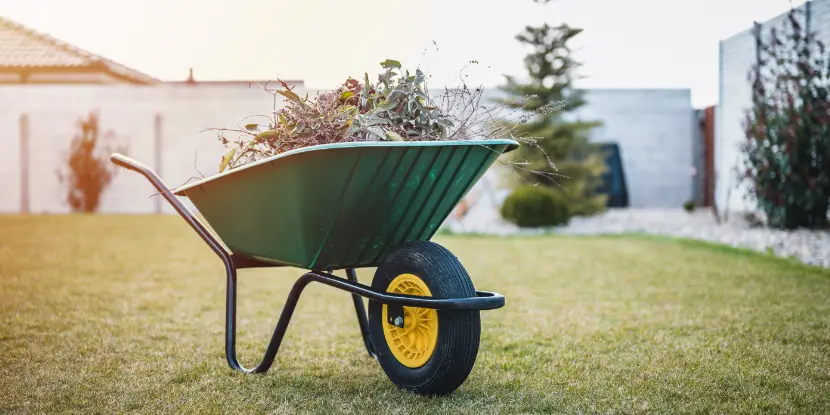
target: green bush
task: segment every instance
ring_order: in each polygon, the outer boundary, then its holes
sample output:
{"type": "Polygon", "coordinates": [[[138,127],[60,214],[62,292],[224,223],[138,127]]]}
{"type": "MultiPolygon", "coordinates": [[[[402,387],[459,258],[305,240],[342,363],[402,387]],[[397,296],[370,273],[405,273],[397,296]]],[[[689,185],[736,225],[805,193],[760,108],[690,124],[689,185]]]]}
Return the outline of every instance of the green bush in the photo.
{"type": "Polygon", "coordinates": [[[527,185],[515,189],[507,198],[501,208],[501,214],[504,219],[521,227],[536,227],[557,226],[567,224],[571,216],[570,210],[566,200],[562,194],[543,186],[533,186],[527,185]]]}
{"type": "Polygon", "coordinates": [[[689,200],[683,204],[683,206],[684,210],[688,212],[693,212],[695,209],[695,204],[693,201],[689,200]]]}

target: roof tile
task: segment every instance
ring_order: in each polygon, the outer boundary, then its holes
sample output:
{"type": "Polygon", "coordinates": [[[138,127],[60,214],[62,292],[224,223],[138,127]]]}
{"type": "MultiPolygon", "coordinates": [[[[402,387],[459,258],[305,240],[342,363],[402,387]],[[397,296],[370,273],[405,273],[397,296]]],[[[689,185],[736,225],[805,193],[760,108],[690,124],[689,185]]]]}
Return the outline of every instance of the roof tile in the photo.
{"type": "Polygon", "coordinates": [[[63,42],[45,34],[40,33],[0,16],[0,67],[15,68],[69,68],[86,67],[97,64],[104,66],[110,71],[140,83],[155,83],[160,81],[147,75],[63,42]]]}

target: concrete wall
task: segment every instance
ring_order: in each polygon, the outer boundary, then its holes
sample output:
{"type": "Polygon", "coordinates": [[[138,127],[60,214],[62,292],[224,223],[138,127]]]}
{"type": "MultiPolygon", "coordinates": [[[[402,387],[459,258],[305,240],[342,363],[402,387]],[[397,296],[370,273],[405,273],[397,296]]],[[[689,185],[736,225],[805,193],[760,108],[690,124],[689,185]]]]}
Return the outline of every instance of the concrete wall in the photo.
{"type": "MultiPolygon", "coordinates": [[[[21,202],[20,115],[26,113],[29,125],[29,206],[32,213],[60,213],[69,211],[56,171],[72,138],[77,133],[76,122],[91,111],[99,111],[102,131],[113,131],[121,141],[129,146],[129,155],[157,170],[170,186],[177,186],[202,173],[206,176],[216,173],[221,155],[225,150],[217,141],[216,132],[199,132],[209,127],[232,127],[246,123],[241,119],[252,114],[269,114],[273,107],[273,97],[257,87],[218,85],[188,86],[184,85],[140,86],[67,85],[59,86],[16,85],[0,87],[0,165],[0,212],[20,212],[21,202]],[[158,160],[155,144],[155,119],[161,117],[161,146],[158,160]]],[[[696,132],[689,90],[588,90],[589,103],[576,116],[605,121],[604,127],[596,131],[593,138],[599,141],[615,141],[620,144],[632,205],[647,207],[678,207],[692,195],[692,145],[696,132]]],[[[107,213],[151,213],[160,205],[166,214],[174,211],[157,196],[149,198],[155,191],[143,178],[134,173],[119,169],[115,180],[104,196],[100,211],[107,213]]],[[[315,94],[298,86],[298,93],[315,94]]],[[[494,91],[488,91],[488,97],[494,96],[494,91]]]]}
{"type": "MultiPolygon", "coordinates": [[[[696,113],[692,108],[690,90],[658,89],[591,89],[585,91],[588,103],[574,114],[574,118],[603,121],[604,126],[593,131],[592,141],[613,141],[619,143],[632,207],[660,207],[679,208],[687,199],[695,197],[694,187],[695,179],[691,174],[692,165],[702,164],[702,160],[696,161],[695,142],[701,140],[696,113]]],[[[454,232],[470,232],[509,233],[516,227],[505,222],[499,212],[501,205],[510,192],[504,177],[512,176],[511,167],[495,164],[472,189],[465,199],[467,206],[466,215],[461,218],[452,217],[443,225],[454,232]]],[[[500,95],[495,91],[486,91],[487,99],[494,99],[500,95]]]]}
{"type": "Polygon", "coordinates": [[[14,110],[12,112],[4,110],[4,101],[0,100],[0,147],[4,150],[0,152],[0,212],[15,212],[19,211],[20,205],[20,154],[21,150],[18,138],[20,135],[20,114],[14,110]]]}
{"type": "MultiPolygon", "coordinates": [[[[585,95],[586,104],[572,114],[570,118],[602,122],[603,126],[593,130],[591,139],[596,142],[615,142],[619,144],[629,192],[629,201],[632,207],[655,207],[678,208],[688,200],[703,200],[697,178],[692,175],[693,167],[702,165],[703,153],[701,132],[697,115],[691,104],[691,91],[687,89],[586,89],[585,95]]],[[[503,96],[498,90],[486,90],[482,102],[489,102],[503,96]]]]}
{"type": "MultiPolygon", "coordinates": [[[[715,147],[715,164],[716,174],[715,195],[718,206],[721,210],[745,211],[755,209],[754,203],[745,201],[746,187],[738,184],[736,170],[740,163],[740,157],[738,146],[744,139],[742,124],[745,112],[751,106],[751,88],[747,76],[757,58],[752,27],[720,42],[720,77],[719,103],[716,108],[715,147]]],[[[805,4],[800,9],[810,8],[809,28],[817,34],[819,39],[830,47],[830,0],[813,0],[809,5],[805,4]]],[[[762,30],[765,35],[772,27],[781,28],[786,18],[786,12],[761,24],[762,30]]]]}
{"type": "Polygon", "coordinates": [[[593,131],[592,140],[599,142],[617,142],[620,146],[621,156],[629,193],[629,200],[632,207],[656,207],[677,208],[694,197],[692,169],[695,164],[695,140],[700,141],[698,121],[691,105],[691,92],[687,89],[591,89],[586,91],[586,105],[578,110],[577,117],[588,120],[600,120],[605,124],[593,131]]]}

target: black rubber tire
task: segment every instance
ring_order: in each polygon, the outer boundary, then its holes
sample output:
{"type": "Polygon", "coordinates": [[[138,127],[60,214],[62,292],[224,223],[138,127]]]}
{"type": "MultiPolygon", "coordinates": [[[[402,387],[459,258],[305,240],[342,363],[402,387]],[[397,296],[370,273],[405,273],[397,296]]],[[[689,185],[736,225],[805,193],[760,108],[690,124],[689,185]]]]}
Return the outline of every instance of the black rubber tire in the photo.
{"type": "MultiPolygon", "coordinates": [[[[453,392],[465,381],[474,366],[480,342],[480,311],[460,311],[438,310],[438,338],[434,353],[422,367],[414,368],[404,366],[393,356],[383,333],[382,304],[370,300],[369,307],[370,333],[379,363],[391,381],[400,388],[422,395],[444,395],[453,392]]],[[[372,289],[385,292],[394,278],[403,273],[413,274],[421,278],[428,287],[434,298],[464,298],[477,296],[472,281],[458,259],[444,247],[430,241],[420,241],[403,244],[386,257],[377,270],[372,282],[372,289]]]]}

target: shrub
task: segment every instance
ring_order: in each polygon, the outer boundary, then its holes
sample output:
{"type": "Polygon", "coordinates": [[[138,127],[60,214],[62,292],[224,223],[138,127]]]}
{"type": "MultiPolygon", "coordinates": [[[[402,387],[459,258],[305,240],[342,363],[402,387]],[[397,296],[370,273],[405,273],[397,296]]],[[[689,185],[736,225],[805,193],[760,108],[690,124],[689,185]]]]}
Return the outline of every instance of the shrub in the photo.
{"type": "Polygon", "coordinates": [[[527,185],[515,189],[507,198],[501,208],[501,214],[504,219],[521,227],[535,227],[558,226],[567,224],[571,216],[569,207],[565,198],[559,193],[544,186],[535,186],[527,185]]]}
{"type": "Polygon", "coordinates": [[[759,58],[749,77],[752,82],[752,106],[747,112],[744,125],[746,138],[741,147],[744,158],[742,176],[749,184],[749,195],[766,215],[769,226],[790,229],[799,227],[820,228],[827,226],[827,214],[830,203],[830,68],[824,45],[804,29],[797,10],[792,10],[786,20],[789,30],[782,35],[772,28],[768,41],[763,40],[759,30],[755,35],[759,58]]]}
{"type": "Polygon", "coordinates": [[[687,200],[683,205],[684,210],[688,212],[693,212],[695,209],[695,203],[691,200],[687,200]]]}
{"type": "Polygon", "coordinates": [[[66,186],[66,193],[65,200],[73,212],[82,212],[89,213],[97,211],[103,194],[112,181],[116,172],[115,166],[108,160],[111,152],[116,151],[126,153],[126,148],[117,148],[113,146],[114,134],[110,131],[101,138],[99,128],[99,119],[96,113],[90,113],[86,119],[79,120],[77,124],[79,132],[72,140],[69,151],[65,156],[64,165],[57,172],[59,181],[66,186]]]}

